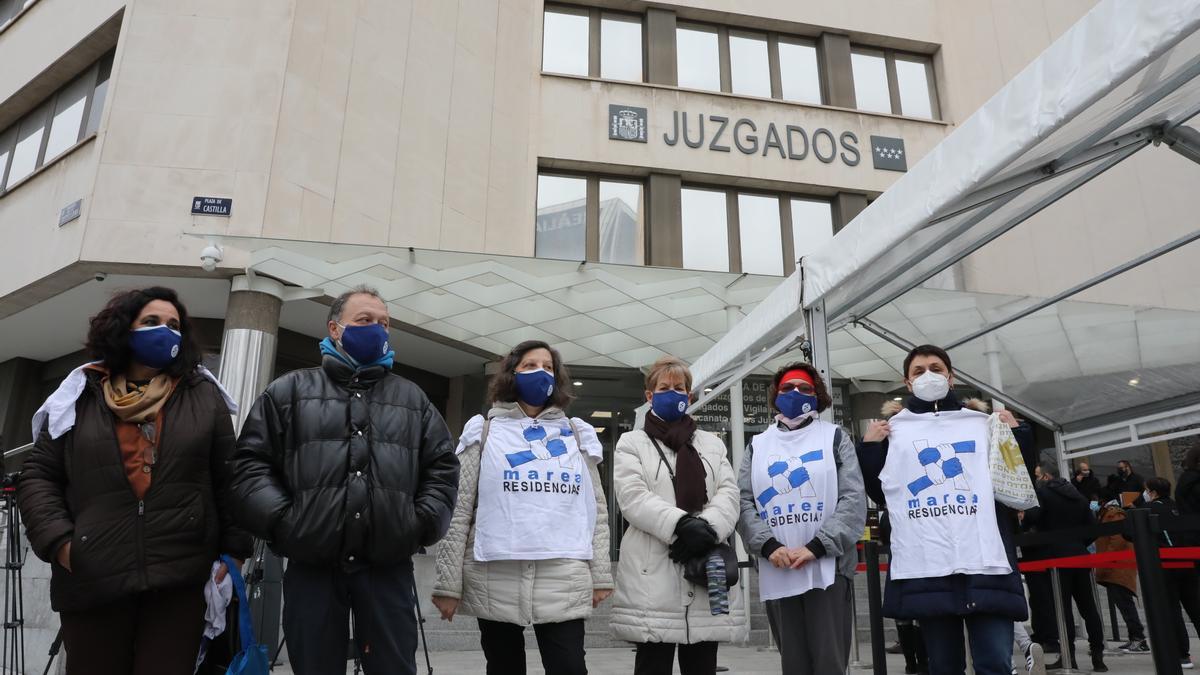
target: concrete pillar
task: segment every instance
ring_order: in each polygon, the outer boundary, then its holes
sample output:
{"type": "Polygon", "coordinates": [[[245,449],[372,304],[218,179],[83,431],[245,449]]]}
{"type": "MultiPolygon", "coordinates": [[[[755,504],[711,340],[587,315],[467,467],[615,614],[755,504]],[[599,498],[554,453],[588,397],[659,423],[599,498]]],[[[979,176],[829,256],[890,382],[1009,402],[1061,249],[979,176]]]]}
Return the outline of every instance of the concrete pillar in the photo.
{"type": "Polygon", "coordinates": [[[221,360],[218,378],[238,403],[240,408],[236,422],[239,429],[254,401],[270,382],[273,376],[278,337],[279,319],[286,288],[277,281],[261,277],[238,276],[233,279],[227,309],[221,351],[221,360]]]}

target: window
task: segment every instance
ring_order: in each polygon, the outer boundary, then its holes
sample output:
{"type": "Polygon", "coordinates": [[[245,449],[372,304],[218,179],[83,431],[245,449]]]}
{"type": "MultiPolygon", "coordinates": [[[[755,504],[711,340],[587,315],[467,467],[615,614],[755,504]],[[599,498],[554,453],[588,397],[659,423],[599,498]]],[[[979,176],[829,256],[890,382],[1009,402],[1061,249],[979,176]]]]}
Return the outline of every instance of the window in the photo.
{"type": "Polygon", "coordinates": [[[851,54],[855,96],[858,109],[875,112],[892,113],[892,109],[885,57],[882,52],[855,50],[851,54]]]}
{"type": "Polygon", "coordinates": [[[79,140],[89,88],[94,87],[94,73],[80,77],[66,87],[58,94],[44,158],[48,161],[59,156],[79,140]]]}
{"type": "Polygon", "coordinates": [[[729,38],[731,89],[733,93],[764,97],[768,98],[772,96],[767,37],[763,35],[730,33],[729,38]]]}
{"type": "Polygon", "coordinates": [[[44,103],[40,108],[31,113],[19,124],[15,147],[12,153],[12,157],[5,186],[6,190],[19,181],[30,175],[37,167],[39,154],[45,129],[45,120],[49,105],[44,103]]]}
{"type": "Polygon", "coordinates": [[[934,118],[930,85],[932,80],[931,65],[928,59],[897,55],[895,59],[896,77],[901,109],[901,114],[913,117],[934,118]]]}
{"type": "Polygon", "coordinates": [[[580,7],[548,6],[544,12],[542,67],[544,72],[640,82],[644,80],[643,71],[643,44],[642,17],[638,15],[610,12],[580,7]]]}
{"type": "Polygon", "coordinates": [[[94,134],[98,128],[111,70],[112,57],[111,53],[40,104],[17,123],[0,131],[0,195],[44,166],[52,162],[83,140],[94,134]]]}
{"type": "Polygon", "coordinates": [[[689,269],[720,271],[729,271],[729,264],[726,195],[724,191],[684,188],[681,192],[682,255],[684,268],[689,269]]]}
{"type": "Polygon", "coordinates": [[[931,119],[936,119],[939,115],[933,84],[932,63],[930,57],[887,50],[876,50],[853,48],[852,53],[852,67],[857,108],[864,110],[931,119]]]}
{"type": "Polygon", "coordinates": [[[544,28],[542,66],[543,71],[585,76],[589,75],[589,17],[585,9],[583,12],[547,8],[544,13],[544,28]]]}
{"type": "Polygon", "coordinates": [[[831,204],[828,202],[808,199],[792,198],[790,202],[790,212],[793,246],[793,258],[797,260],[813,253],[833,237],[833,221],[831,204]]]}
{"type": "Polygon", "coordinates": [[[738,207],[742,272],[752,274],[783,275],[784,267],[782,248],[779,201],[778,197],[747,194],[737,194],[738,207]]]}
{"type": "Polygon", "coordinates": [[[715,91],[721,91],[721,65],[718,32],[714,29],[677,27],[676,34],[678,86],[688,88],[715,91]]]}
{"type": "Polygon", "coordinates": [[[542,174],[538,176],[535,252],[536,257],[636,265],[644,264],[645,216],[644,186],[640,181],[595,176],[542,174]]]}
{"type": "Polygon", "coordinates": [[[600,77],[606,79],[633,81],[643,81],[642,47],[643,43],[642,27],[640,17],[625,15],[604,13],[601,20],[601,54],[600,77]]]}
{"type": "Polygon", "coordinates": [[[819,67],[815,45],[784,38],[780,38],[778,43],[780,76],[782,89],[782,99],[814,104],[822,104],[819,67]]]}
{"type": "Polygon", "coordinates": [[[780,276],[792,273],[799,257],[810,254],[833,236],[832,208],[829,202],[790,194],[745,192],[730,188],[692,186],[681,189],[682,264],[684,268],[691,269],[780,276]]]}
{"type": "Polygon", "coordinates": [[[586,259],[586,206],[587,188],[585,179],[574,177],[538,175],[535,257],[580,260],[586,259]]]}
{"type": "Polygon", "coordinates": [[[600,180],[599,185],[599,252],[598,257],[600,262],[639,265],[643,264],[644,238],[644,213],[641,183],[610,181],[600,180]]]}

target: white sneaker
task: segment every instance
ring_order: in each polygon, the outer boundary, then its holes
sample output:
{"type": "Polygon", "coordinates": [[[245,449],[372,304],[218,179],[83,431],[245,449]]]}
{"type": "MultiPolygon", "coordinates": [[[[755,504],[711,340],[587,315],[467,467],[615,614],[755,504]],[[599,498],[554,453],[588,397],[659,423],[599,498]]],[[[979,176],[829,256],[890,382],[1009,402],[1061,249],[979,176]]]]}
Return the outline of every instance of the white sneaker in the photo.
{"type": "Polygon", "coordinates": [[[1193,669],[1194,665],[1190,657],[1186,657],[1181,659],[1181,668],[1186,669],[1193,669]]]}
{"type": "Polygon", "coordinates": [[[1026,660],[1026,672],[1031,675],[1046,675],[1044,652],[1042,646],[1037,643],[1031,643],[1025,652],[1026,660]]]}

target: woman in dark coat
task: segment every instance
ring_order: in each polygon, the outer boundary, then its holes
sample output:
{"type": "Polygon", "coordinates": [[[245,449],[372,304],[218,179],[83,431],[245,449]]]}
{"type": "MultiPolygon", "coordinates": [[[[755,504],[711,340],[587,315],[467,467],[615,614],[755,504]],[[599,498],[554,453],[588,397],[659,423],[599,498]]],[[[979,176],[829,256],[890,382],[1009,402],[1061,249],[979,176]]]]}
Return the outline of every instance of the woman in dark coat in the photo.
{"type": "Polygon", "coordinates": [[[36,442],[18,483],[17,498],[34,553],[52,564],[51,605],[60,614],[69,675],[188,675],[193,672],[205,624],[204,587],[211,575],[224,579],[226,570],[215,562],[222,553],[244,560],[251,550],[253,539],[233,526],[227,502],[228,462],[235,446],[231,414],[236,408],[209,372],[200,366],[200,353],[186,310],[173,290],[155,287],[118,294],[90,322],[87,346],[95,361],[72,372],[34,417],[36,442]]]}

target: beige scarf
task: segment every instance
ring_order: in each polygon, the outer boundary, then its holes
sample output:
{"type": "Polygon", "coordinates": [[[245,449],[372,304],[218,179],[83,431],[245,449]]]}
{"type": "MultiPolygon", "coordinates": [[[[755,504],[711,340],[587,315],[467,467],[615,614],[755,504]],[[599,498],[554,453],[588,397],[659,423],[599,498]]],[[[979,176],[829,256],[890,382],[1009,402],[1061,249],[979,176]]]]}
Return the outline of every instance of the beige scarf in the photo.
{"type": "Polygon", "coordinates": [[[111,411],[122,421],[137,424],[141,424],[155,419],[175,387],[175,380],[165,374],[159,374],[143,387],[137,387],[129,384],[123,375],[105,377],[102,382],[106,402],[111,411]]]}

